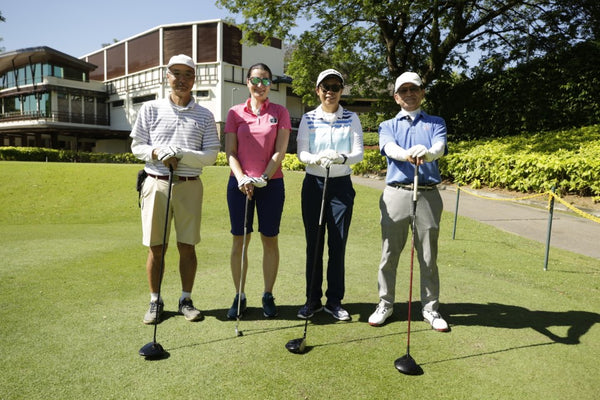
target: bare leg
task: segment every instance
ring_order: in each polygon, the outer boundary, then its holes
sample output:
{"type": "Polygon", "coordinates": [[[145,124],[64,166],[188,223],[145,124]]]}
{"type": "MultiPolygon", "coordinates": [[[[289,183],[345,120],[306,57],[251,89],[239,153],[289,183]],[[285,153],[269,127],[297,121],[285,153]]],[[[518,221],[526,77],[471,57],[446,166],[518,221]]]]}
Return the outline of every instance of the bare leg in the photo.
{"type": "MultiPolygon", "coordinates": [[[[152,293],[157,293],[159,288],[162,277],[160,274],[161,262],[162,260],[163,244],[149,247],[148,255],[147,259],[146,268],[147,275],[150,291],[152,293]]],[[[167,246],[165,246],[165,253],[167,249],[167,246]]],[[[164,274],[164,267],[163,269],[163,276],[164,274]]]]}
{"type": "Polygon", "coordinates": [[[279,263],[279,259],[278,236],[268,237],[261,234],[261,236],[263,247],[263,265],[264,287],[264,291],[267,292],[272,293],[278,271],[279,263]]]}
{"type": "Polygon", "coordinates": [[[194,245],[186,244],[177,242],[180,257],[179,266],[182,287],[182,291],[188,292],[192,292],[196,275],[197,267],[197,259],[194,245]]]}
{"type": "MultiPolygon", "coordinates": [[[[233,237],[231,254],[230,259],[230,263],[233,281],[236,290],[236,294],[240,292],[239,283],[240,283],[241,264],[243,237],[242,235],[234,235],[233,237]]],[[[248,268],[248,260],[247,251],[251,238],[251,234],[246,234],[246,251],[244,255],[244,269],[243,284],[241,290],[244,293],[246,279],[248,268]]]]}

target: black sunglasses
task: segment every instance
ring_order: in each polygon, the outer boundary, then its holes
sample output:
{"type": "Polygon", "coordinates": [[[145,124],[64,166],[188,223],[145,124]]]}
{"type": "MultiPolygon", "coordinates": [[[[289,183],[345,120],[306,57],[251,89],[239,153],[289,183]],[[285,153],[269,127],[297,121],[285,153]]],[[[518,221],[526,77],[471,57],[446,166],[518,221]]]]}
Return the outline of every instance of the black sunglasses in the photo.
{"type": "Polygon", "coordinates": [[[321,84],[320,86],[322,90],[326,92],[329,91],[336,93],[340,91],[340,90],[344,87],[338,84],[329,85],[325,84],[321,84]]]}
{"type": "Polygon", "coordinates": [[[251,77],[249,80],[252,85],[257,86],[261,83],[264,85],[262,86],[270,86],[271,84],[271,80],[268,78],[251,77]]]}

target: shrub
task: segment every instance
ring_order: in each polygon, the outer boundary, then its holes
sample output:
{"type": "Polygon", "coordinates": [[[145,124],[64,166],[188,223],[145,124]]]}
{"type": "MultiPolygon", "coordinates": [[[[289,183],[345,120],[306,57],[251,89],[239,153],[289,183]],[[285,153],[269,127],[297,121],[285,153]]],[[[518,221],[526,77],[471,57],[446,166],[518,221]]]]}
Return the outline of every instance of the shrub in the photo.
{"type": "Polygon", "coordinates": [[[559,131],[549,133],[545,132],[528,135],[454,143],[449,143],[449,154],[440,160],[440,167],[443,177],[456,183],[484,185],[491,187],[499,187],[522,192],[543,192],[555,187],[558,193],[568,193],[586,196],[600,196],[600,124],[595,126],[559,131]]]}

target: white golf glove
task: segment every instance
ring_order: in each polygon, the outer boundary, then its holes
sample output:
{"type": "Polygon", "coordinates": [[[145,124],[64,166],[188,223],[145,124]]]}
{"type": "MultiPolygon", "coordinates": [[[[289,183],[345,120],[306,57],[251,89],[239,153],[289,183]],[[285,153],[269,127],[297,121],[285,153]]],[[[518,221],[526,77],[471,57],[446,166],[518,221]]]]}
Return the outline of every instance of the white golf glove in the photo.
{"type": "Polygon", "coordinates": [[[320,157],[319,164],[325,168],[329,168],[332,164],[337,163],[342,163],[345,159],[334,150],[330,149],[320,152],[319,155],[320,157]]]}
{"type": "Polygon", "coordinates": [[[159,147],[156,151],[157,155],[157,159],[160,161],[163,161],[173,157],[180,158],[181,158],[182,154],[182,150],[179,148],[172,146],[161,146],[163,147],[159,147]]]}
{"type": "Polygon", "coordinates": [[[426,146],[419,144],[408,149],[409,154],[414,158],[423,158],[427,152],[428,151],[426,146]]]}
{"type": "Polygon", "coordinates": [[[238,188],[242,188],[244,186],[249,183],[254,183],[254,181],[252,181],[256,178],[252,178],[246,175],[245,175],[240,179],[238,179],[238,188]]]}
{"type": "Polygon", "coordinates": [[[335,150],[331,149],[327,149],[320,152],[318,154],[321,159],[323,158],[327,158],[332,159],[337,157],[338,155],[338,154],[335,150]]]}
{"type": "Polygon", "coordinates": [[[264,178],[260,177],[252,177],[252,183],[254,186],[258,188],[262,188],[266,186],[267,185],[267,181],[264,178]]]}

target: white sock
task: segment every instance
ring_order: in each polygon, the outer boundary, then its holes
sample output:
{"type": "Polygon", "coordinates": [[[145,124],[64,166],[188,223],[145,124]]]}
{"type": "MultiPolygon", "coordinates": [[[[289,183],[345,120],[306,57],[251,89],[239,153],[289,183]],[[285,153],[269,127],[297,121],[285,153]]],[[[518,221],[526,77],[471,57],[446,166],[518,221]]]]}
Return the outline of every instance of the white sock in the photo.
{"type": "Polygon", "coordinates": [[[153,292],[151,293],[151,297],[150,301],[153,302],[157,302],[159,298],[159,294],[155,292],[153,292]]]}
{"type": "Polygon", "coordinates": [[[188,292],[182,291],[182,294],[180,300],[181,301],[187,298],[190,298],[191,300],[191,292],[188,292]]]}
{"type": "Polygon", "coordinates": [[[244,292],[242,292],[241,295],[241,300],[245,300],[246,298],[246,296],[244,292]]]}

